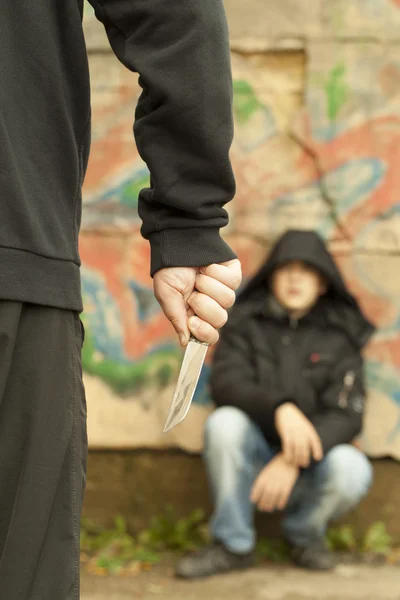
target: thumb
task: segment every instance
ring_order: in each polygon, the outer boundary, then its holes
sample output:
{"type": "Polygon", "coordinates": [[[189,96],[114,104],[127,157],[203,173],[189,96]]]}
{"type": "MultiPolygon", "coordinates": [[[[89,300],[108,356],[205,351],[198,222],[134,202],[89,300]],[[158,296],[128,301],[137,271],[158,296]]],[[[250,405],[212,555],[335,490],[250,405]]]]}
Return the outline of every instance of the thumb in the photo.
{"type": "Polygon", "coordinates": [[[184,299],[180,292],[166,285],[165,286],[161,284],[157,292],[157,299],[164,313],[171,323],[179,337],[181,345],[184,347],[188,344],[190,334],[188,327],[188,313],[184,299]]]}

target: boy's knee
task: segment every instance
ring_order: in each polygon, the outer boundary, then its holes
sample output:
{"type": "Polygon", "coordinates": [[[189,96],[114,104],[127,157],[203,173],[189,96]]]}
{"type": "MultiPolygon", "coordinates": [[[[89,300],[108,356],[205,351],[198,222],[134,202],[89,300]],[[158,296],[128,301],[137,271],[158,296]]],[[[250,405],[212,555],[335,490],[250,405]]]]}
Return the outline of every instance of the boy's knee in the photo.
{"type": "Polygon", "coordinates": [[[207,447],[215,447],[228,448],[231,446],[237,448],[242,445],[248,436],[252,426],[250,419],[244,412],[234,407],[228,406],[217,408],[208,418],[205,427],[205,441],[207,447]]]}
{"type": "Polygon", "coordinates": [[[340,445],[331,450],[326,457],[328,477],[333,488],[344,500],[355,503],[363,498],[368,492],[373,480],[373,472],[371,464],[365,455],[356,448],[350,445],[340,445]]]}

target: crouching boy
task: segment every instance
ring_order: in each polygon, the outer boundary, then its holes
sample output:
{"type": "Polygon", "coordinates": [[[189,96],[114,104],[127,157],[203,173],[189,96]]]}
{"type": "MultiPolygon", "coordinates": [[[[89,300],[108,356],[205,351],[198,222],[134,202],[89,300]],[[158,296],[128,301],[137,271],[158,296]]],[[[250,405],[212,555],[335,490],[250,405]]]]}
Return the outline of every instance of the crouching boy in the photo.
{"type": "Polygon", "coordinates": [[[321,239],[314,232],[288,231],[278,242],[264,265],[239,296],[215,354],[211,382],[213,398],[218,408],[209,418],[206,425],[204,458],[215,503],[211,524],[212,544],[182,559],[177,565],[176,574],[181,577],[195,578],[252,566],[255,543],[254,509],[269,512],[284,510],[283,529],[295,563],[304,568],[322,570],[331,568],[335,563],[324,542],[328,523],[352,509],[367,494],[373,476],[369,461],[352,443],[361,430],[364,404],[363,362],[361,351],[373,332],[373,326],[366,320],[353,296],[349,293],[335,264],[321,239]]]}

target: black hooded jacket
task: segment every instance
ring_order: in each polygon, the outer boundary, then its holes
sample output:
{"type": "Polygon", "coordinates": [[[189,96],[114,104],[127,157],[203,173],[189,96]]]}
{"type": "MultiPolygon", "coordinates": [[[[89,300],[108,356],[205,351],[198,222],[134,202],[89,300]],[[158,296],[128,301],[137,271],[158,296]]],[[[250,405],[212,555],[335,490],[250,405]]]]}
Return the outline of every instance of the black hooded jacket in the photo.
{"type": "Polygon", "coordinates": [[[214,357],[211,381],[213,399],[218,406],[228,405],[237,407],[249,415],[272,443],[280,443],[274,424],[274,413],[277,407],[286,402],[294,402],[314,425],[321,439],[325,453],[336,445],[352,441],[361,430],[364,401],[363,363],[361,351],[375,329],[363,315],[354,297],[349,293],[333,260],[320,237],[316,233],[305,231],[289,231],[280,239],[263,266],[239,295],[214,357]],[[319,270],[328,281],[328,291],[307,315],[298,321],[294,321],[281,309],[268,290],[268,280],[275,267],[293,260],[303,261],[319,270]]]}
{"type": "MultiPolygon", "coordinates": [[[[89,71],[82,24],[83,0],[1,0],[0,8],[0,298],[77,310],[81,310],[78,234],[81,220],[81,191],[89,154],[91,121],[89,71]]],[[[151,171],[151,185],[139,194],[139,214],[143,221],[142,234],[151,244],[151,272],[170,266],[199,266],[229,260],[235,256],[218,233],[228,220],[224,205],[234,196],[235,186],[229,155],[233,132],[232,105],[232,87],[228,31],[222,0],[89,0],[104,27],[116,56],[129,69],[137,73],[143,90],[136,109],[134,131],[139,152],[151,171]]]]}

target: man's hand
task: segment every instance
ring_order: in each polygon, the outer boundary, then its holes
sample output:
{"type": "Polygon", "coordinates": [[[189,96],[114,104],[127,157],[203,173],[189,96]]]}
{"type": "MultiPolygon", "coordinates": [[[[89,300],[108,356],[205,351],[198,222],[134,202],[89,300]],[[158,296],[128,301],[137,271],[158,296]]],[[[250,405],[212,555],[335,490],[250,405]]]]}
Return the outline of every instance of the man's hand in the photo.
{"type": "Polygon", "coordinates": [[[275,426],[281,438],[283,453],[286,461],[298,467],[307,468],[310,464],[311,458],[319,462],[323,457],[323,451],[321,441],[313,425],[301,411],[292,403],[286,403],[277,408],[275,415],[275,426]]]}
{"type": "Polygon", "coordinates": [[[227,311],[235,302],[235,291],[240,285],[242,278],[240,261],[235,259],[221,264],[213,264],[206,267],[195,268],[187,267],[173,267],[160,270],[154,276],[154,293],[164,312],[174,327],[178,335],[182,346],[186,347],[191,332],[198,340],[212,344],[216,343],[219,338],[218,330],[226,323],[228,317],[227,311]]]}
{"type": "Polygon", "coordinates": [[[261,472],[254,483],[251,493],[251,500],[261,511],[272,512],[275,510],[283,510],[286,506],[294,486],[299,475],[299,469],[295,466],[287,462],[282,454],[278,454],[261,472]]]}

